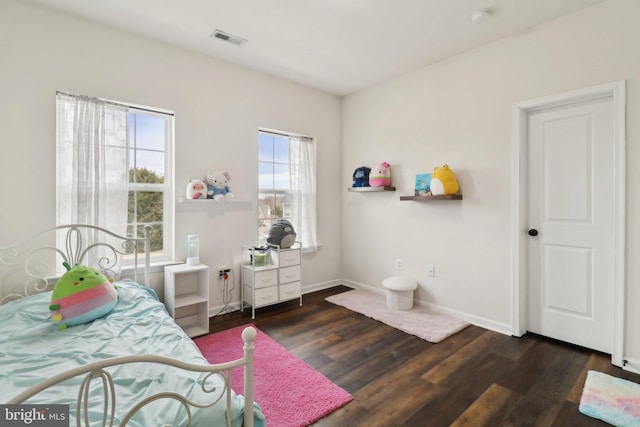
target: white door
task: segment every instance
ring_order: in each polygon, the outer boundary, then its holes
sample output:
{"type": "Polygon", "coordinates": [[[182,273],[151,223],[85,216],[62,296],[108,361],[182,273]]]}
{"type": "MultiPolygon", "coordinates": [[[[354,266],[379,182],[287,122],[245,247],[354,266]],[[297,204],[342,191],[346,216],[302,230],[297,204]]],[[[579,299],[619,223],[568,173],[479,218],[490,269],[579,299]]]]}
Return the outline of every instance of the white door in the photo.
{"type": "Polygon", "coordinates": [[[613,344],[614,268],[615,231],[614,202],[615,154],[613,112],[613,96],[530,112],[527,116],[528,164],[528,215],[527,272],[527,330],[532,332],[608,353],[612,353],[613,344]]]}

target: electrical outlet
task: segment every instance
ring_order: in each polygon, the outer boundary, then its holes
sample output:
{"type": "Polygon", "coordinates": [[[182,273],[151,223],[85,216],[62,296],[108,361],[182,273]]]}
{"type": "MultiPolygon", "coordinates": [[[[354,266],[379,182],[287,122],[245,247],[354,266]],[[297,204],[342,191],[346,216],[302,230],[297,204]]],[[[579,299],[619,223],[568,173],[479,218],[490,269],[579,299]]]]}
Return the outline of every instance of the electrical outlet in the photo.
{"type": "Polygon", "coordinates": [[[399,258],[397,260],[396,258],[395,266],[396,270],[402,270],[403,268],[403,260],[399,258]]]}
{"type": "Polygon", "coordinates": [[[230,272],[230,268],[227,266],[219,266],[218,269],[219,278],[223,278],[224,276],[230,272]]]}
{"type": "Polygon", "coordinates": [[[427,276],[431,277],[435,277],[435,266],[433,265],[427,265],[427,269],[426,267],[427,272],[427,276]]]}

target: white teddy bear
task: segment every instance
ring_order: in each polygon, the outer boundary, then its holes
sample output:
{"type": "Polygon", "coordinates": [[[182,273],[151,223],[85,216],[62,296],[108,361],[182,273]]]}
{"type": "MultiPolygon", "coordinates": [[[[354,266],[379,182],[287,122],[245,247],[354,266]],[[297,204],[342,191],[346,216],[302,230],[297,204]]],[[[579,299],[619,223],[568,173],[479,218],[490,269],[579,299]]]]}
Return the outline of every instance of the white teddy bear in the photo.
{"type": "Polygon", "coordinates": [[[216,200],[217,201],[232,199],[234,196],[229,187],[228,184],[231,178],[228,172],[215,171],[213,172],[208,172],[204,180],[207,186],[207,198],[216,200]]]}

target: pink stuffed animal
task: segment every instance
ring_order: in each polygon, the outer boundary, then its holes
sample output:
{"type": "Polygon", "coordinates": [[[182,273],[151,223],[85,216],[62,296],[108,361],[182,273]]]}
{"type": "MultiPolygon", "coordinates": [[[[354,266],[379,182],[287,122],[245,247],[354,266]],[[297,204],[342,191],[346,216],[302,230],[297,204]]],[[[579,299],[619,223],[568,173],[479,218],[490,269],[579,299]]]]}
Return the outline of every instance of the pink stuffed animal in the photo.
{"type": "Polygon", "coordinates": [[[386,162],[381,162],[383,163],[376,164],[372,166],[369,176],[369,183],[371,187],[378,186],[389,186],[391,183],[391,174],[390,165],[386,162]]]}

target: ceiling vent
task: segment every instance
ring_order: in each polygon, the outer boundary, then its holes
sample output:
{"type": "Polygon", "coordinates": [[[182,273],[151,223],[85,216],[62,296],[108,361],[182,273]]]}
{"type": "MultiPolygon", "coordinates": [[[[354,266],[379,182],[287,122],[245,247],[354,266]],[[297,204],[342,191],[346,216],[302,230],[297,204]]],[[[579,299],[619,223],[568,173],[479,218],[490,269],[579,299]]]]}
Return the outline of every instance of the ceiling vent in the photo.
{"type": "Polygon", "coordinates": [[[232,35],[220,30],[216,29],[211,35],[212,38],[218,39],[235,45],[240,46],[244,45],[248,40],[237,36],[232,35]]]}

